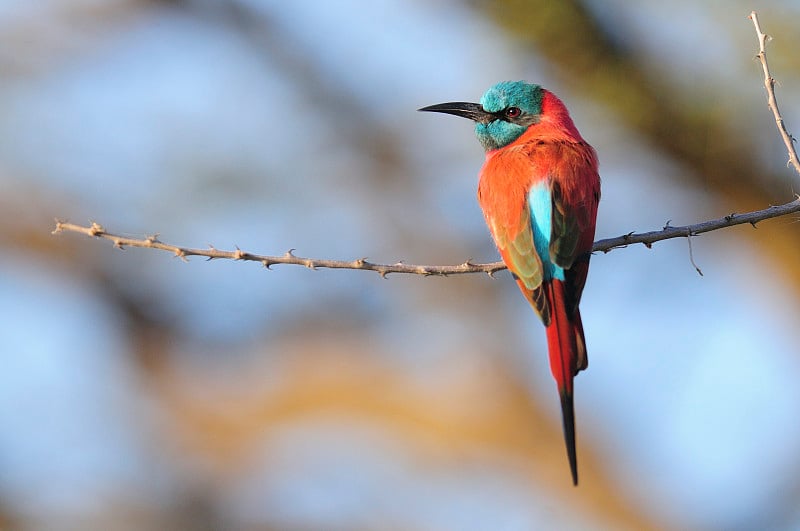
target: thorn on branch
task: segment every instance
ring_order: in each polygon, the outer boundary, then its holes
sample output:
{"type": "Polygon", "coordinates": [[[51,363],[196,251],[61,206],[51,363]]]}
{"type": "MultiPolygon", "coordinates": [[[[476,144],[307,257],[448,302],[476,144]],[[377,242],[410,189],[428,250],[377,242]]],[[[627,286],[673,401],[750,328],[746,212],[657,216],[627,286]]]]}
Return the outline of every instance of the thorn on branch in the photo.
{"type": "Polygon", "coordinates": [[[666,231],[672,228],[671,223],[672,220],[670,219],[666,221],[666,222],[662,229],[664,231],[666,231]]]}
{"type": "Polygon", "coordinates": [[[95,222],[92,222],[88,232],[90,236],[95,237],[103,235],[105,233],[105,229],[99,224],[95,222]]]}

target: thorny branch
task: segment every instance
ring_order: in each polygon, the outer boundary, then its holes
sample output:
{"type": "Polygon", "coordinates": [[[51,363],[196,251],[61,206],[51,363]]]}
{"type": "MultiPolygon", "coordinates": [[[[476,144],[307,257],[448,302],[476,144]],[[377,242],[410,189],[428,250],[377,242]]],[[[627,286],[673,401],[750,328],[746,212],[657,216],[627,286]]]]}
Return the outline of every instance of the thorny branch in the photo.
{"type": "MultiPolygon", "coordinates": [[[[210,259],[228,259],[261,262],[267,268],[277,264],[301,265],[311,269],[325,268],[367,270],[376,272],[382,276],[393,273],[415,274],[429,276],[443,276],[483,272],[491,275],[507,267],[501,262],[482,263],[476,264],[468,260],[458,265],[440,266],[407,264],[400,262],[392,264],[383,264],[371,262],[364,258],[349,261],[307,258],[298,256],[291,250],[279,256],[260,255],[237,249],[233,251],[220,250],[213,247],[205,249],[183,247],[162,242],[155,236],[140,239],[125,237],[108,232],[100,224],[94,223],[88,227],[57,220],[54,233],[66,231],[79,233],[112,241],[117,248],[134,247],[152,248],[167,251],[184,260],[190,256],[201,256],[210,259]]],[[[721,218],[687,226],[666,226],[660,230],[643,233],[631,233],[594,242],[593,251],[606,253],[614,249],[642,243],[649,248],[655,242],[678,237],[690,237],[727,227],[748,223],[754,226],[761,221],[800,211],[800,195],[793,201],[786,204],[744,214],[733,213],[721,218]]]]}
{"type": "MultiPolygon", "coordinates": [[[[57,220],[54,234],[65,231],[79,233],[112,241],[116,248],[135,247],[152,248],[170,252],[185,261],[189,256],[201,256],[210,259],[229,259],[259,262],[267,268],[277,264],[301,265],[311,269],[324,268],[365,270],[374,271],[383,277],[390,273],[416,274],[427,276],[443,276],[484,272],[491,276],[507,267],[501,262],[476,264],[468,260],[458,265],[447,265],[443,266],[406,264],[402,262],[383,264],[372,262],[364,258],[349,261],[307,258],[295,255],[292,249],[279,256],[260,255],[237,249],[233,251],[219,250],[210,245],[207,249],[183,247],[162,242],[154,235],[144,239],[130,238],[111,233],[98,223],[93,223],[88,227],[57,220]]],[[[635,244],[642,244],[649,248],[658,241],[682,237],[689,239],[691,258],[691,238],[700,234],[747,223],[755,227],[758,222],[794,213],[800,212],[800,196],[796,196],[794,200],[785,204],[742,214],[732,213],[721,218],[684,226],[672,226],[668,223],[660,230],[640,233],[633,232],[613,238],[599,240],[594,243],[593,252],[605,252],[635,244]]],[[[776,124],[789,153],[789,162],[800,174],[800,161],[794,147],[794,139],[786,128],[778,107],[774,91],[775,80],[769,73],[765,47],[768,36],[762,32],[755,11],[748,17],[753,21],[759,41],[759,57],[764,73],[764,83],[767,93],[768,104],[775,118],[776,124]]],[[[698,273],[702,274],[695,264],[698,273]]]]}
{"type": "Polygon", "coordinates": [[[207,249],[189,248],[163,243],[155,235],[143,239],[127,238],[107,232],[102,226],[96,223],[86,227],[56,220],[56,227],[53,234],[64,231],[81,233],[110,240],[117,248],[134,247],[154,248],[167,251],[184,260],[190,256],[202,256],[211,259],[228,259],[261,262],[267,268],[277,264],[301,265],[311,269],[325,268],[340,269],[351,269],[375,271],[383,277],[390,273],[399,273],[442,276],[467,273],[483,272],[493,275],[496,271],[507,268],[502,262],[483,264],[473,264],[468,260],[459,265],[449,266],[412,265],[399,262],[392,264],[380,264],[371,262],[364,258],[349,261],[307,258],[294,255],[294,248],[279,256],[264,256],[240,250],[231,251],[219,250],[211,246],[207,249]]]}
{"type": "Polygon", "coordinates": [[[759,43],[759,52],[756,57],[760,60],[764,75],[764,83],[767,93],[768,105],[774,116],[778,130],[788,151],[789,159],[787,165],[791,164],[798,173],[800,173],[800,161],[794,145],[795,139],[787,130],[783,119],[780,113],[774,90],[775,80],[771,75],[769,71],[765,47],[767,40],[772,39],[768,35],[762,32],[758,19],[757,14],[754,10],[748,17],[753,22],[759,43]]]}

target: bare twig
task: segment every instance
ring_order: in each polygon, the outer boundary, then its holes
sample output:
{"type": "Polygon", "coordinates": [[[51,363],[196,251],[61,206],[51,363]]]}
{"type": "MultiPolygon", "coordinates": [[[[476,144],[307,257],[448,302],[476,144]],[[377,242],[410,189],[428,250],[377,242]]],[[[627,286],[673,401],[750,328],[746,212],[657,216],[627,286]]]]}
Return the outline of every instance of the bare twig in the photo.
{"type": "MultiPolygon", "coordinates": [[[[219,250],[211,246],[207,249],[190,248],[163,243],[155,236],[140,239],[125,237],[108,232],[96,222],[87,227],[57,220],[54,234],[65,231],[111,240],[117,248],[134,247],[153,248],[170,252],[183,260],[190,256],[201,256],[211,259],[229,259],[259,262],[267,268],[277,264],[301,265],[311,269],[324,268],[365,270],[374,271],[383,277],[390,273],[414,274],[428,276],[442,276],[473,273],[486,273],[493,276],[496,272],[507,268],[502,262],[476,264],[468,260],[458,265],[435,266],[406,264],[402,262],[391,264],[382,264],[371,262],[364,258],[348,261],[307,258],[295,255],[292,249],[280,256],[259,255],[237,249],[233,251],[219,250]]],[[[692,264],[701,276],[701,271],[694,262],[691,244],[691,238],[700,234],[746,223],[754,227],[761,221],[800,212],[800,196],[796,196],[794,200],[785,204],[743,214],[732,213],[721,218],[684,226],[672,226],[668,223],[660,230],[641,233],[633,232],[613,238],[595,241],[592,252],[606,252],[635,244],[642,244],[649,248],[656,242],[685,236],[689,241],[689,251],[692,264]]],[[[769,73],[765,45],[768,36],[762,32],[755,11],[748,17],[753,21],[759,41],[759,52],[757,56],[761,62],[765,77],[764,82],[767,92],[768,103],[776,120],[776,124],[789,153],[789,161],[800,174],[800,161],[793,145],[794,139],[788,132],[779,111],[774,91],[775,80],[769,73]]]]}
{"type": "Polygon", "coordinates": [[[764,83],[767,93],[768,105],[774,116],[778,130],[788,151],[789,159],[787,165],[791,164],[798,173],[800,173],[800,161],[794,145],[795,138],[787,131],[784,121],[779,110],[774,90],[775,79],[770,75],[766,53],[766,41],[772,37],[762,32],[758,19],[757,14],[754,10],[747,18],[752,19],[759,42],[759,52],[757,56],[761,63],[764,75],[764,83]]]}
{"type": "Polygon", "coordinates": [[[201,256],[210,259],[229,259],[259,262],[267,268],[277,264],[301,265],[311,269],[325,268],[340,269],[350,269],[374,271],[383,277],[390,273],[397,273],[444,276],[457,274],[482,272],[492,275],[506,266],[501,262],[482,264],[473,264],[468,260],[459,265],[446,266],[413,265],[400,262],[392,264],[380,264],[371,262],[364,258],[348,261],[308,258],[297,256],[292,248],[279,256],[259,255],[237,249],[233,251],[220,250],[211,246],[207,249],[190,248],[164,243],[155,236],[140,239],[125,237],[108,232],[99,223],[93,223],[87,227],[57,220],[54,234],[65,231],[81,233],[91,237],[98,237],[112,241],[117,248],[134,247],[152,248],[170,252],[183,260],[190,256],[201,256]]]}
{"type": "Polygon", "coordinates": [[[692,242],[692,237],[691,235],[687,237],[689,257],[691,263],[697,272],[702,278],[703,272],[696,263],[694,259],[693,253],[692,242]]]}

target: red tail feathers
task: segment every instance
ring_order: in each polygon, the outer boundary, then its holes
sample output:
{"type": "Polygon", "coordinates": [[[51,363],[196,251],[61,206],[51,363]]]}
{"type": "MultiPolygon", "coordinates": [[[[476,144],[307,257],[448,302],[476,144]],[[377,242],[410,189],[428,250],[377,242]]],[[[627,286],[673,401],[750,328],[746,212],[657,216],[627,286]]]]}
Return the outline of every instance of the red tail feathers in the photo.
{"type": "Polygon", "coordinates": [[[587,359],[580,315],[577,309],[571,316],[566,299],[565,285],[562,281],[554,279],[545,287],[550,305],[550,323],[546,330],[547,335],[551,372],[557,384],[561,401],[564,436],[574,485],[578,484],[573,395],[573,380],[577,372],[585,368],[587,359]]]}

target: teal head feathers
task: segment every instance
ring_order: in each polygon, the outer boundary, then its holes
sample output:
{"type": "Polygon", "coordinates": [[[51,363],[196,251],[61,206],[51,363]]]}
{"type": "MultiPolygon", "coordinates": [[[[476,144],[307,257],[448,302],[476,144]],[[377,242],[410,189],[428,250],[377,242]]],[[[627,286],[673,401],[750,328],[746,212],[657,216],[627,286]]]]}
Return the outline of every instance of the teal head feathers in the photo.
{"type": "Polygon", "coordinates": [[[511,143],[521,136],[529,126],[538,122],[540,118],[544,91],[539,85],[527,83],[523,81],[504,81],[493,86],[483,95],[479,103],[453,102],[424,107],[419,111],[441,112],[469,118],[476,122],[475,131],[478,139],[486,151],[498,149],[511,143]]]}

